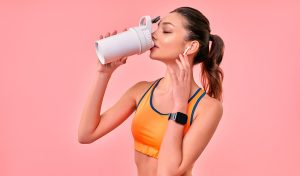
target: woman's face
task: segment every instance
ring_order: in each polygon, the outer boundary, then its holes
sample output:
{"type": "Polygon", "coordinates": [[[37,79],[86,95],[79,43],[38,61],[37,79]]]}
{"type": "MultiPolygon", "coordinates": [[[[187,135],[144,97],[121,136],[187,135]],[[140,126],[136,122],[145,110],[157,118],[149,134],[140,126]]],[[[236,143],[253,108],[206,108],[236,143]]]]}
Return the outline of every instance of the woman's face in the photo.
{"type": "Polygon", "coordinates": [[[179,58],[179,54],[184,52],[187,42],[183,40],[187,34],[187,32],[183,27],[185,20],[181,15],[175,12],[174,13],[170,13],[166,16],[162,18],[161,19],[158,23],[155,23],[158,25],[156,30],[152,33],[152,38],[154,42],[156,47],[153,47],[150,51],[150,58],[167,62],[169,61],[173,61],[177,58],[179,58]]]}

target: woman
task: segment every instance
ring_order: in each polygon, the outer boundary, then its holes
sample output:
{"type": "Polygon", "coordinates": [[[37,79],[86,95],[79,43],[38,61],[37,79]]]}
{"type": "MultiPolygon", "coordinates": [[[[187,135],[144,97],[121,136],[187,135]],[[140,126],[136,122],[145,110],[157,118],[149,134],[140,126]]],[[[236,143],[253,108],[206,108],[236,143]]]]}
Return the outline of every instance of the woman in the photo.
{"type": "MultiPolygon", "coordinates": [[[[193,165],[203,151],[213,135],[223,114],[222,103],[222,91],[223,71],[219,66],[222,60],[224,48],[223,40],[217,35],[210,34],[209,20],[198,10],[188,7],[181,7],[172,11],[159,21],[158,28],[152,34],[155,47],[151,48],[150,58],[163,62],[167,67],[165,76],[151,82],[143,81],[137,83],[128,89],[118,102],[105,112],[101,114],[101,105],[108,82],[114,70],[121,65],[126,63],[127,57],[105,65],[99,64],[97,76],[83,110],[78,133],[78,139],[80,143],[91,143],[108,133],[122,123],[135,111],[135,115],[132,121],[132,134],[134,138],[135,160],[138,176],[182,176],[191,176],[193,165]],[[193,67],[198,63],[201,67],[201,79],[203,88],[196,84],[193,77],[193,67]]],[[[109,32],[105,37],[111,36],[109,32]]],[[[113,36],[118,32],[114,31],[113,36]]]]}

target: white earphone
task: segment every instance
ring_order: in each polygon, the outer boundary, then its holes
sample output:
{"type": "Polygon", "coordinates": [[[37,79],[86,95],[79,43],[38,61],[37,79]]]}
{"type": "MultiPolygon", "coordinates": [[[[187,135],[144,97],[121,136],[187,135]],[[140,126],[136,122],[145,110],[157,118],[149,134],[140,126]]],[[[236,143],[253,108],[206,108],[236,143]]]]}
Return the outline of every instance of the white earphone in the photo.
{"type": "Polygon", "coordinates": [[[184,52],[183,54],[184,56],[187,52],[191,47],[192,46],[188,46],[184,52]]]}

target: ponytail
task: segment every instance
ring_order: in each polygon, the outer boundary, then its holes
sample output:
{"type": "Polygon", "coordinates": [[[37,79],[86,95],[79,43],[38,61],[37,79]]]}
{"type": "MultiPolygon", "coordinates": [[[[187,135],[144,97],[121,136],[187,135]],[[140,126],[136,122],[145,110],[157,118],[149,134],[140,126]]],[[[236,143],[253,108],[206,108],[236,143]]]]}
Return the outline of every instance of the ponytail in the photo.
{"type": "MultiPolygon", "coordinates": [[[[202,62],[201,68],[201,72],[202,76],[201,77],[201,81],[205,91],[212,97],[217,99],[221,101],[223,101],[222,94],[223,91],[222,86],[224,75],[223,71],[219,66],[222,60],[224,51],[224,43],[222,39],[217,35],[214,35],[210,34],[209,39],[212,43],[211,42],[211,47],[208,54],[206,59],[202,62]]],[[[209,48],[209,46],[206,47],[209,48]]]]}

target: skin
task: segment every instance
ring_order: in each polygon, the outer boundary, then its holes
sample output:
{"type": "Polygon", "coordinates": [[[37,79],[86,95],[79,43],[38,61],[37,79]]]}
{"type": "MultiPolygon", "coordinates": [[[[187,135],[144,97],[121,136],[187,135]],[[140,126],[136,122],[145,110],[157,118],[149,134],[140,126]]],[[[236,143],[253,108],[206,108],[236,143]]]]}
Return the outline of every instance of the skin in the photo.
{"type": "MultiPolygon", "coordinates": [[[[154,42],[158,48],[151,49],[150,58],[164,63],[167,66],[164,78],[160,81],[153,94],[153,104],[156,109],[162,113],[175,112],[181,112],[186,113],[187,103],[189,99],[199,87],[194,81],[192,61],[200,46],[199,41],[183,41],[188,32],[184,28],[185,20],[180,14],[174,13],[170,13],[161,19],[161,24],[152,35],[154,42]],[[188,46],[192,46],[185,56],[181,55],[188,46]],[[163,22],[171,22],[174,26],[168,24],[164,25],[163,22]]],[[[223,113],[223,109],[220,102],[206,94],[201,100],[197,106],[195,113],[193,124],[183,138],[183,126],[173,121],[169,121],[164,138],[162,142],[159,155],[159,159],[152,158],[142,153],[135,151],[135,160],[138,176],[191,176],[193,165],[203,151],[213,135],[217,127],[223,113]],[[172,155],[172,160],[169,159],[172,155]]],[[[96,77],[82,112],[80,124],[78,131],[78,141],[83,144],[91,143],[105,135],[111,131],[127,119],[135,110],[135,108],[143,94],[150,86],[154,82],[141,81],[130,87],[118,101],[117,103],[103,113],[101,113],[101,105],[108,82],[112,74],[117,67],[126,63],[127,57],[114,62],[104,65],[98,62],[96,77]]],[[[108,32],[105,37],[111,36],[108,32]]],[[[113,35],[118,32],[114,31],[113,35]]]]}

